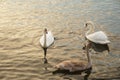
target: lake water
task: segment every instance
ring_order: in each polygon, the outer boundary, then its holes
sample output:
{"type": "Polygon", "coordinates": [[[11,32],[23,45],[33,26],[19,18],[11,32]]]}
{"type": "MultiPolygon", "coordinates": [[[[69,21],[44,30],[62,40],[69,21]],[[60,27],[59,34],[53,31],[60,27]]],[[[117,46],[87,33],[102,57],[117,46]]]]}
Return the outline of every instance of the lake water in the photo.
{"type": "MultiPolygon", "coordinates": [[[[111,42],[110,44],[109,44],[112,55],[108,55],[106,51],[98,54],[92,54],[93,66],[93,71],[90,76],[90,79],[114,79],[119,80],[120,78],[120,71],[119,73],[120,67],[120,35],[119,37],[120,31],[120,0],[0,0],[0,79],[3,80],[58,80],[65,80],[63,79],[65,78],[58,74],[59,75],[52,75],[50,71],[51,71],[55,70],[50,66],[57,64],[57,63],[67,59],[79,59],[86,60],[84,52],[82,49],[84,40],[84,26],[85,22],[90,20],[94,22],[96,27],[96,30],[102,30],[106,32],[111,42]],[[52,31],[54,36],[56,40],[53,46],[48,49],[48,53],[47,56],[49,61],[49,65],[44,65],[42,61],[43,55],[43,51],[41,47],[40,48],[39,40],[40,36],[42,36],[44,27],[45,28],[47,28],[52,31]],[[44,66],[48,66],[48,71],[44,70],[44,66]]],[[[79,79],[83,77],[79,75],[68,75],[64,77],[66,77],[68,77],[73,80],[81,80],[79,79]]]]}

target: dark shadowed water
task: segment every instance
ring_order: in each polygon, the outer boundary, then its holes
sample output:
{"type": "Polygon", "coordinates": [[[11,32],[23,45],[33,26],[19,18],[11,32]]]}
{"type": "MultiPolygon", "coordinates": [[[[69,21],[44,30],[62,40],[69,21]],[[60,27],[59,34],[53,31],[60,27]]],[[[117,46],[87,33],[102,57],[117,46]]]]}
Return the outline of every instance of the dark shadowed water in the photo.
{"type": "Polygon", "coordinates": [[[69,75],[61,76],[61,74],[54,75],[50,72],[54,71],[54,69],[52,66],[64,60],[71,59],[86,60],[86,55],[85,55],[83,50],[82,50],[84,39],[84,23],[89,20],[93,21],[95,23],[96,29],[97,30],[102,30],[106,32],[111,42],[109,45],[110,47],[111,54],[109,55],[108,56],[107,51],[101,52],[97,52],[98,54],[93,53],[91,55],[93,63],[93,69],[91,74],[89,78],[92,80],[97,80],[95,79],[103,80],[101,79],[109,80],[107,79],[114,80],[119,80],[120,78],[120,35],[119,37],[120,31],[120,0],[0,0],[0,80],[83,80],[83,78],[84,74],[80,75],[69,75]],[[56,39],[54,45],[48,49],[48,53],[47,55],[49,62],[49,64],[44,65],[43,62],[43,51],[41,47],[40,48],[39,40],[40,36],[42,36],[44,27],[45,28],[47,28],[52,31],[55,38],[56,39]],[[45,70],[44,66],[48,68],[48,70],[45,70]]]}

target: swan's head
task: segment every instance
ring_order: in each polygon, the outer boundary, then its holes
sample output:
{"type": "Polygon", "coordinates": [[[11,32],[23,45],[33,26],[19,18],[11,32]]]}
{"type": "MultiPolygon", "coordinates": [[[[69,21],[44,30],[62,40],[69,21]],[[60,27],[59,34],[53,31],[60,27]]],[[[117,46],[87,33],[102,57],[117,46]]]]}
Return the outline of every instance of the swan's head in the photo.
{"type": "Polygon", "coordinates": [[[88,24],[86,22],[85,24],[85,28],[87,28],[88,24]]]}
{"type": "Polygon", "coordinates": [[[94,26],[94,23],[91,21],[87,21],[85,24],[85,28],[86,28],[90,25],[94,26]]]}
{"type": "Polygon", "coordinates": [[[46,33],[47,35],[48,32],[46,28],[44,29],[44,33],[46,33]]]}
{"type": "Polygon", "coordinates": [[[88,31],[89,29],[88,25],[89,27],[89,23],[85,23],[84,26],[85,31],[88,31]]]}
{"type": "Polygon", "coordinates": [[[87,35],[94,32],[95,26],[93,22],[91,21],[87,21],[84,26],[85,26],[85,31],[87,31],[86,34],[87,35]]]}

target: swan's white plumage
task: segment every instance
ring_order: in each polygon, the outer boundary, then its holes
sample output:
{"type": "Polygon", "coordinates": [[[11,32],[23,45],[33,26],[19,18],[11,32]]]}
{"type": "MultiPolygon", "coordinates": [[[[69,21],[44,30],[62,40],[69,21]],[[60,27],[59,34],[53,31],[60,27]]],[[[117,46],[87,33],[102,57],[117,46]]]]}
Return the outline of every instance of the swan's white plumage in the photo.
{"type": "Polygon", "coordinates": [[[46,48],[50,46],[50,44],[51,46],[54,41],[54,38],[51,32],[52,31],[48,31],[46,35],[46,46],[44,46],[44,37],[45,37],[43,33],[43,35],[40,39],[40,43],[42,47],[46,47],[46,48]]]}
{"type": "Polygon", "coordinates": [[[91,34],[87,35],[86,36],[87,39],[95,43],[103,44],[107,44],[111,42],[109,41],[107,36],[106,35],[103,31],[97,31],[99,32],[95,32],[91,34]]]}

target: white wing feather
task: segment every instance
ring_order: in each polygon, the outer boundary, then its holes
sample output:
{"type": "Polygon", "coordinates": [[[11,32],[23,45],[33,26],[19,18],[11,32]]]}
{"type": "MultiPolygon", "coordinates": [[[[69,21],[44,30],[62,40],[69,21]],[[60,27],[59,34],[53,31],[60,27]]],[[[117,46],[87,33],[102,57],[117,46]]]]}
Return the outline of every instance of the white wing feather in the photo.
{"type": "MultiPolygon", "coordinates": [[[[52,45],[53,41],[54,43],[54,38],[51,32],[52,31],[48,31],[48,33],[46,35],[46,47],[50,47],[48,46],[52,45]]],[[[40,43],[43,48],[44,46],[44,34],[40,39],[40,43]]]]}
{"type": "Polygon", "coordinates": [[[93,42],[101,44],[106,44],[111,42],[108,40],[108,38],[104,32],[100,31],[96,32],[95,32],[91,34],[86,36],[87,39],[93,42]]]}

